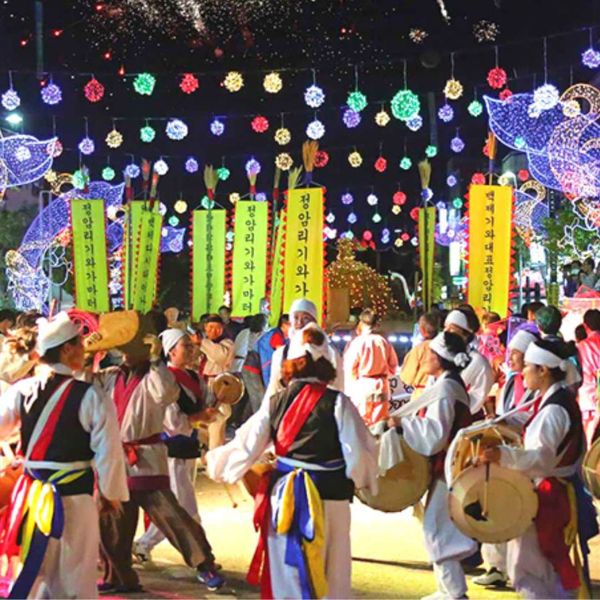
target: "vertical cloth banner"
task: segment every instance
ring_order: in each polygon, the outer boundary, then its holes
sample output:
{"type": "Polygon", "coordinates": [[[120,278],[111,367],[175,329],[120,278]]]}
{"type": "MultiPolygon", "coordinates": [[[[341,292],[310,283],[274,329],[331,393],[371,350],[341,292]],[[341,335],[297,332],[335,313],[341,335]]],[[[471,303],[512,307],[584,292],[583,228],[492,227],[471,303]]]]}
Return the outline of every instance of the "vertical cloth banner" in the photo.
{"type": "Polygon", "coordinates": [[[250,314],[257,314],[260,310],[260,304],[266,293],[268,236],[269,226],[269,206],[268,202],[244,201],[238,201],[235,206],[234,238],[232,276],[232,317],[243,317],[250,314]]]}
{"type": "Polygon", "coordinates": [[[275,244],[271,258],[271,278],[270,301],[270,306],[269,327],[276,327],[283,309],[283,265],[284,261],[283,250],[283,243],[285,232],[285,215],[282,210],[276,229],[275,244]]]}
{"type": "Polygon", "coordinates": [[[425,207],[418,210],[418,229],[419,255],[420,267],[422,275],[422,298],[424,309],[429,312],[433,301],[434,249],[435,251],[435,227],[436,211],[435,207],[425,207]]]}
{"type": "Polygon", "coordinates": [[[512,270],[512,239],[513,197],[512,188],[508,186],[486,185],[471,185],[469,193],[468,217],[469,221],[468,256],[467,272],[468,278],[468,303],[475,307],[498,313],[502,319],[508,315],[512,270]]]}
{"type": "Polygon", "coordinates": [[[293,300],[304,297],[315,303],[318,311],[318,321],[322,323],[324,298],[324,258],[323,235],[323,217],[324,197],[322,188],[289,189],[286,207],[286,224],[284,258],[284,312],[288,312],[293,300]]]}
{"type": "Polygon", "coordinates": [[[197,322],[202,314],[217,312],[219,307],[223,304],[225,287],[225,245],[226,223],[226,210],[193,210],[192,224],[192,319],[197,322]]]}
{"type": "Polygon", "coordinates": [[[100,199],[71,199],[71,217],[73,248],[73,266],[74,270],[76,307],[81,310],[96,313],[108,312],[110,308],[110,302],[108,284],[108,268],[105,229],[106,231],[104,200],[100,199]]]}

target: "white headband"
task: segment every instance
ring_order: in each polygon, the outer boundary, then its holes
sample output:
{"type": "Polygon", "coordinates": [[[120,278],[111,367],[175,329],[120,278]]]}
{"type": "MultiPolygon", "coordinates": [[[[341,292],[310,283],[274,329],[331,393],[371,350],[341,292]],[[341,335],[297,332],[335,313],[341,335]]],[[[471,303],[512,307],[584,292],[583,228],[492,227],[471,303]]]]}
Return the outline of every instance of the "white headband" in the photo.
{"type": "Polygon", "coordinates": [[[42,317],[37,320],[38,331],[37,342],[37,352],[43,357],[48,350],[59,346],[68,341],[78,336],[80,332],[78,327],[72,322],[68,314],[64,311],[57,313],[51,320],[42,317]]]}
{"type": "Polygon", "coordinates": [[[525,353],[524,359],[526,363],[532,364],[540,366],[545,366],[549,368],[558,368],[565,372],[567,372],[569,360],[563,359],[549,351],[540,347],[535,343],[531,343],[525,353]]]}
{"type": "Polygon", "coordinates": [[[516,350],[524,354],[527,350],[530,344],[534,342],[539,339],[535,335],[530,332],[523,330],[518,330],[515,334],[511,339],[508,345],[509,350],[516,350]]]}
{"type": "Polygon", "coordinates": [[[462,352],[455,354],[449,350],[445,343],[444,333],[439,333],[430,343],[430,349],[443,358],[461,368],[466,367],[470,360],[468,354],[462,352]]]}
{"type": "Polygon", "coordinates": [[[324,358],[330,362],[336,368],[336,363],[334,353],[326,339],[322,345],[318,345],[307,343],[303,343],[303,332],[308,329],[315,329],[322,331],[315,323],[310,323],[301,330],[296,331],[290,341],[287,357],[289,360],[302,357],[308,352],[315,362],[320,358],[324,358]]]}
{"type": "Polygon", "coordinates": [[[187,333],[181,329],[171,328],[163,331],[159,336],[162,342],[164,353],[165,351],[166,356],[187,333]]]}
{"type": "Polygon", "coordinates": [[[292,302],[289,312],[291,321],[293,320],[293,316],[295,312],[304,312],[310,314],[316,322],[318,318],[317,306],[313,302],[307,299],[303,298],[301,299],[297,299],[292,302]]]}
{"type": "Polygon", "coordinates": [[[473,332],[469,325],[466,317],[461,311],[457,310],[452,310],[447,316],[444,323],[446,327],[451,324],[456,326],[473,334],[473,332]]]}

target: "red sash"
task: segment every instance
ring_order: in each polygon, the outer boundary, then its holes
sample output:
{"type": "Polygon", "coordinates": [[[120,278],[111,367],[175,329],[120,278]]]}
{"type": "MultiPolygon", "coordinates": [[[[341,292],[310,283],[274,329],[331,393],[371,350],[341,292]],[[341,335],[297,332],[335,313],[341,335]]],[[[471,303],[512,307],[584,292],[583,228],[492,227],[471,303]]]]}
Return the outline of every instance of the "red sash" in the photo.
{"type": "Polygon", "coordinates": [[[122,370],[120,370],[116,379],[113,397],[117,412],[118,423],[121,425],[127,408],[134,392],[142,380],[143,376],[138,374],[133,375],[127,384],[125,383],[126,375],[122,370]]]}
{"type": "Polygon", "coordinates": [[[199,383],[187,370],[173,367],[167,367],[173,374],[178,384],[186,388],[191,391],[196,399],[205,401],[204,392],[199,383]]]}

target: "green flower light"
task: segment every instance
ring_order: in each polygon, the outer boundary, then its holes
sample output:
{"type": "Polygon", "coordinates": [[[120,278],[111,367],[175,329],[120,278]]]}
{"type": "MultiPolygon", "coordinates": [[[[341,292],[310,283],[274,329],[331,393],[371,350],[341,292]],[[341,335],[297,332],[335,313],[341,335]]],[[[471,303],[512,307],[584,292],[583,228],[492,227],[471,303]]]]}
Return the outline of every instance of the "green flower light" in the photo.
{"type": "Polygon", "coordinates": [[[82,169],[78,169],[73,173],[72,178],[72,183],[75,188],[81,190],[85,188],[87,181],[87,177],[85,173],[82,169]]]}
{"type": "Polygon", "coordinates": [[[412,160],[407,156],[405,156],[401,159],[400,164],[400,168],[403,170],[409,170],[412,166],[412,160]]]}
{"type": "Polygon", "coordinates": [[[142,142],[148,143],[152,142],[156,136],[156,132],[154,128],[148,125],[146,125],[140,129],[140,138],[142,142]]]}
{"type": "Polygon", "coordinates": [[[112,181],[115,177],[115,170],[109,166],[106,166],[102,171],[102,178],[106,181],[112,181]]]}
{"type": "Polygon", "coordinates": [[[425,153],[427,157],[432,158],[436,156],[438,151],[436,146],[434,145],[428,145],[425,150],[425,153]]]}
{"type": "Polygon", "coordinates": [[[230,171],[228,168],[224,167],[221,167],[216,170],[218,178],[222,181],[226,181],[229,177],[230,175],[230,171]]]}
{"type": "Polygon", "coordinates": [[[349,94],[347,100],[347,106],[356,112],[360,112],[366,108],[367,104],[367,97],[361,92],[357,90],[349,94]]]}
{"type": "Polygon", "coordinates": [[[201,204],[202,208],[207,209],[212,209],[215,205],[214,201],[211,201],[206,195],[201,199],[201,204]]]}
{"type": "Polygon", "coordinates": [[[400,120],[407,121],[416,116],[420,110],[420,101],[417,95],[410,90],[407,89],[398,91],[391,101],[391,107],[393,116],[400,120]]]}
{"type": "Polygon", "coordinates": [[[133,84],[135,90],[138,94],[143,95],[152,95],[155,86],[156,78],[152,74],[148,73],[139,73],[135,78],[133,84]]]}
{"type": "Polygon", "coordinates": [[[168,222],[172,227],[176,227],[179,223],[179,219],[177,216],[173,215],[171,217],[170,215],[168,222]]]}
{"type": "Polygon", "coordinates": [[[482,103],[477,100],[473,100],[468,106],[468,111],[471,116],[476,117],[480,116],[481,115],[483,111],[483,107],[482,103]]]}
{"type": "Polygon", "coordinates": [[[453,199],[452,204],[454,208],[459,209],[463,206],[463,200],[459,197],[457,197],[453,199]]]}

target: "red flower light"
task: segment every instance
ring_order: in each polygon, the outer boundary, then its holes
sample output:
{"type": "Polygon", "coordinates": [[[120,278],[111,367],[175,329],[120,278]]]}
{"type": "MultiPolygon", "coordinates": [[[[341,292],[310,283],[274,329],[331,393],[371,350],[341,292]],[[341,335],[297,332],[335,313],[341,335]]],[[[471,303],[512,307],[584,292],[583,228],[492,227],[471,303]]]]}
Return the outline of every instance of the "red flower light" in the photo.
{"type": "Polygon", "coordinates": [[[414,207],[410,212],[409,214],[411,218],[415,221],[418,221],[419,208],[418,207],[414,207]]]}
{"type": "Polygon", "coordinates": [[[406,242],[407,241],[410,239],[410,234],[409,234],[406,232],[405,232],[400,235],[401,239],[406,242]]]}
{"type": "Polygon", "coordinates": [[[481,185],[485,184],[485,176],[483,173],[477,172],[478,173],[474,173],[471,179],[471,183],[481,185]]]}
{"type": "Polygon", "coordinates": [[[526,169],[520,169],[517,174],[519,180],[523,182],[527,181],[530,177],[529,171],[526,169]]]}
{"type": "Polygon", "coordinates": [[[318,150],[315,156],[315,167],[317,168],[321,168],[325,167],[328,163],[330,158],[328,153],[324,150],[318,150]]]}
{"type": "Polygon", "coordinates": [[[186,94],[190,94],[194,92],[198,89],[199,85],[199,81],[198,81],[197,77],[190,73],[183,74],[183,76],[179,85],[180,89],[186,94]]]}
{"type": "Polygon", "coordinates": [[[500,100],[504,101],[512,97],[513,93],[509,88],[506,88],[500,92],[499,97],[500,100]]]}
{"type": "Polygon", "coordinates": [[[84,87],[84,94],[87,100],[92,103],[99,102],[103,97],[105,88],[97,79],[93,78],[88,81],[84,87]]]}
{"type": "Polygon", "coordinates": [[[490,87],[494,89],[500,89],[506,84],[507,80],[507,74],[505,70],[500,67],[496,67],[491,69],[488,73],[487,77],[487,81],[490,87]]]}
{"type": "Polygon", "coordinates": [[[267,131],[269,127],[269,122],[267,118],[261,115],[257,115],[252,121],[251,125],[253,130],[257,133],[263,133],[267,131]]]}
{"type": "Polygon", "coordinates": [[[362,235],[363,240],[367,241],[367,242],[371,241],[373,237],[373,233],[369,230],[365,230],[362,235]]]}
{"type": "Polygon", "coordinates": [[[407,197],[405,193],[401,191],[398,191],[394,193],[392,200],[393,200],[393,204],[399,205],[403,205],[407,202],[407,197]]]}
{"type": "Polygon", "coordinates": [[[377,172],[382,173],[387,170],[387,161],[384,157],[380,156],[375,162],[374,167],[377,172]]]}

